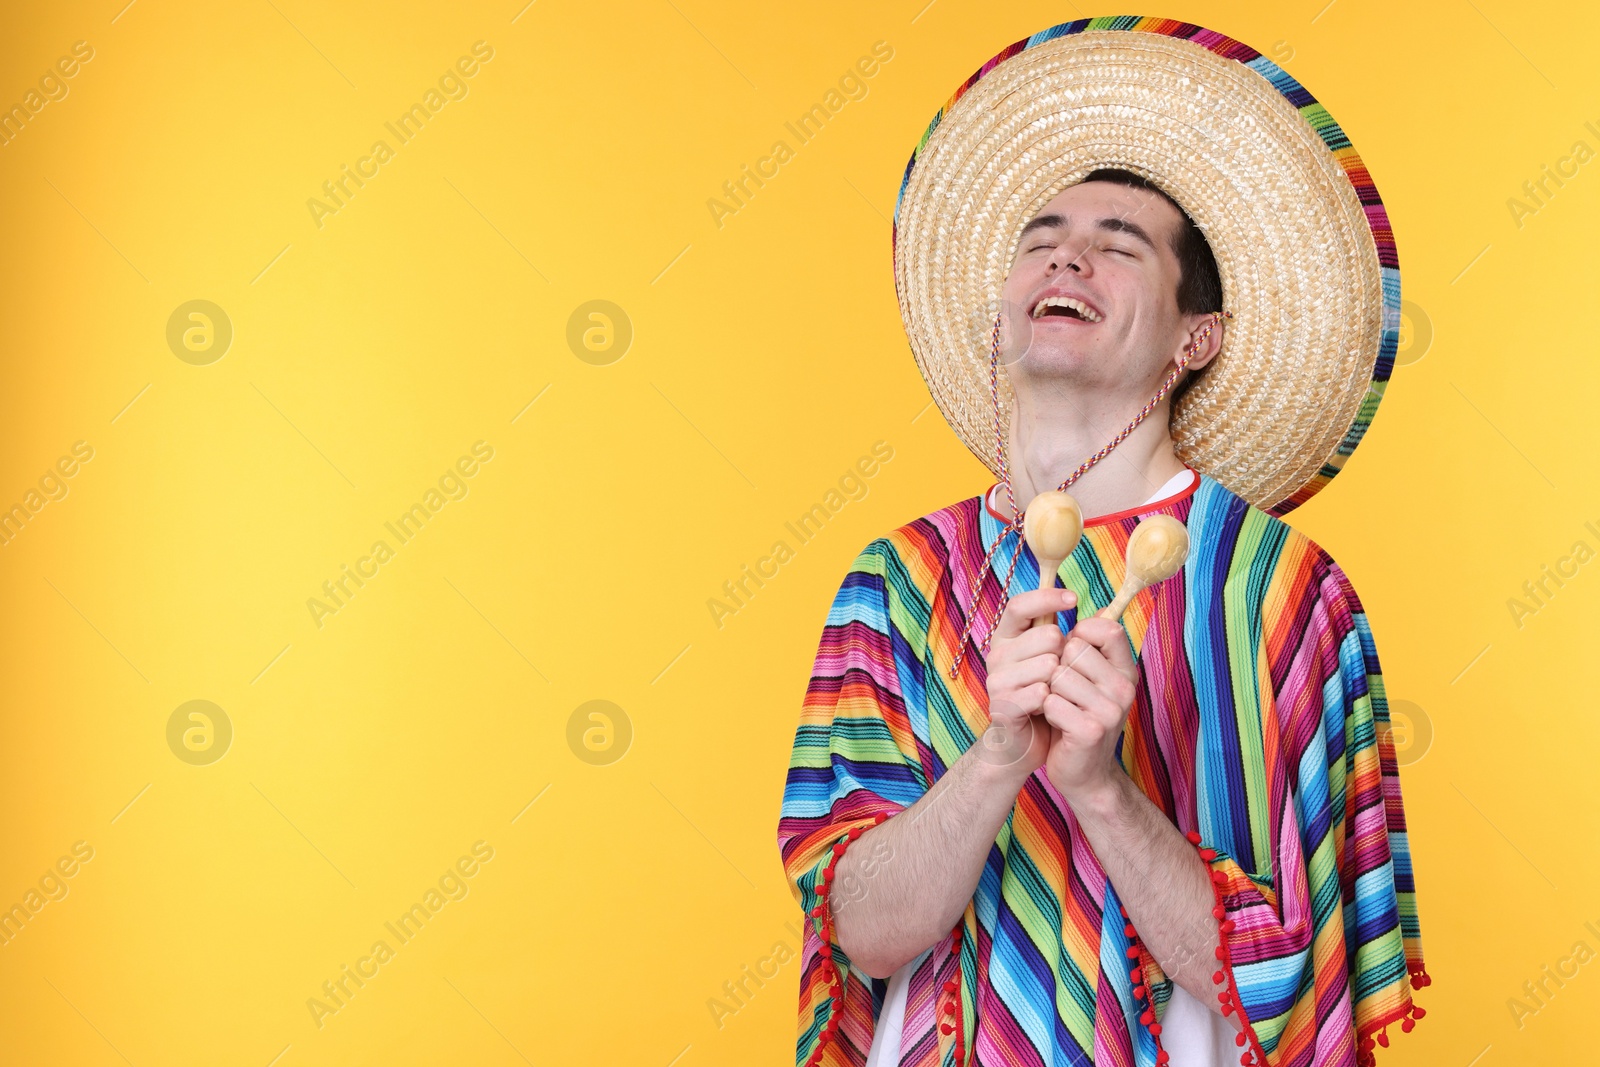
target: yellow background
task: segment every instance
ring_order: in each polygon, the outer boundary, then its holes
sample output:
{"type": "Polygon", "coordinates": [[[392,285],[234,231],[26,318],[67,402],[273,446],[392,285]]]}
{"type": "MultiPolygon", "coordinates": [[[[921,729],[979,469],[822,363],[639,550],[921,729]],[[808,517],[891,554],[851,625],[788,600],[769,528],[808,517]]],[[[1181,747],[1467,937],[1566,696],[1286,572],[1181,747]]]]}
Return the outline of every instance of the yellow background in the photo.
{"type": "MultiPolygon", "coordinates": [[[[1058,21],[1117,10],[966,0],[761,9],[709,0],[363,5],[260,0],[10,5],[0,17],[0,104],[16,103],[80,39],[95,53],[1,154],[0,507],[16,503],[81,439],[95,454],[0,553],[4,740],[0,747],[0,907],[18,902],[78,840],[95,854],[0,952],[0,1060],[26,1064],[787,1064],[795,1022],[795,963],[720,1021],[707,1003],[793,935],[774,829],[795,719],[828,603],[851,557],[874,536],[986,487],[988,477],[928,405],[896,314],[887,220],[913,143],[959,82],[1002,46],[1058,21]],[[320,629],[306,605],[480,439],[495,458],[320,629]],[[306,1005],[479,840],[495,858],[320,1029],[306,1005]],[[706,605],[880,439],[894,458],[734,616],[716,626],[706,605]],[[894,49],[867,87],[720,227],[705,202],[756,160],[878,40],[894,49]],[[627,354],[603,367],[578,359],[565,341],[569,315],[591,299],[615,302],[634,327],[627,354]],[[195,367],[167,347],[168,316],[194,298],[221,306],[235,334],[223,359],[195,367]],[[220,705],[235,733],[222,760],[194,767],[167,747],[168,717],[190,699],[220,705]],[[384,131],[480,39],[495,53],[408,145],[384,131]],[[622,708],[632,746],[609,766],[579,760],[568,719],[591,699],[622,708]],[[396,154],[320,228],[306,203],[382,137],[396,154]]],[[[1594,650],[1600,564],[1588,562],[1520,627],[1506,603],[1581,540],[1600,550],[1592,399],[1600,163],[1588,162],[1534,213],[1515,218],[1506,202],[1581,139],[1600,151],[1594,10],[1490,0],[1174,4],[1153,13],[1203,23],[1269,53],[1331,108],[1369,164],[1397,231],[1410,334],[1387,399],[1344,475],[1290,519],[1345,565],[1368,609],[1392,699],[1414,705],[1403,777],[1428,970],[1427,1019],[1379,1056],[1382,1064],[1542,1062],[1592,1049],[1600,964],[1589,962],[1520,1026],[1506,1003],[1600,929],[1594,650]]]]}

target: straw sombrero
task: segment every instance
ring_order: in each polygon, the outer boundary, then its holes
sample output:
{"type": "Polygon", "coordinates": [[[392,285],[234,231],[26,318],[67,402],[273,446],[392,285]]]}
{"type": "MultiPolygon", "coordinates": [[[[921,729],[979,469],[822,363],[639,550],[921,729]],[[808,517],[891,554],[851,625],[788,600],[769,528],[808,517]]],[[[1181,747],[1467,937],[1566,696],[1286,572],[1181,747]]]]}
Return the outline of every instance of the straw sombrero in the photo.
{"type": "MultiPolygon", "coordinates": [[[[1217,261],[1229,321],[1221,351],[1174,404],[1170,426],[1178,457],[1263,510],[1282,515],[1309,498],[1338,472],[1369,426],[1392,369],[1400,318],[1399,268],[1387,215],[1363,163],[1331,116],[1299,83],[1259,52],[1212,31],[1172,20],[1128,16],[1081,20],[1052,27],[1004,49],[964,82],[932,121],[908,164],[894,213],[894,268],[900,307],[914,357],[939,408],[964,442],[998,476],[988,372],[991,330],[1022,226],[1054,196],[1098,167],[1118,167],[1144,176],[1174,198],[1205,234],[1217,261]]],[[[1002,369],[999,386],[1002,420],[1010,415],[1011,391],[1002,369]]]]}

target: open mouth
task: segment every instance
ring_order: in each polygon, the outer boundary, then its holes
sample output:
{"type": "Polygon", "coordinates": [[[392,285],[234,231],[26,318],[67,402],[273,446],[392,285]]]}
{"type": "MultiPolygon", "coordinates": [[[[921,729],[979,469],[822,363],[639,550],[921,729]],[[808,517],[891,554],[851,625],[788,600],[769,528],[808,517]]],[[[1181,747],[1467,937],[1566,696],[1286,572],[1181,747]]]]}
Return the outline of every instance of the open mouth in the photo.
{"type": "Polygon", "coordinates": [[[1102,322],[1102,316],[1090,306],[1075,298],[1064,296],[1051,296],[1043,299],[1033,309],[1032,318],[1036,320],[1051,318],[1061,318],[1090,323],[1102,322]]]}

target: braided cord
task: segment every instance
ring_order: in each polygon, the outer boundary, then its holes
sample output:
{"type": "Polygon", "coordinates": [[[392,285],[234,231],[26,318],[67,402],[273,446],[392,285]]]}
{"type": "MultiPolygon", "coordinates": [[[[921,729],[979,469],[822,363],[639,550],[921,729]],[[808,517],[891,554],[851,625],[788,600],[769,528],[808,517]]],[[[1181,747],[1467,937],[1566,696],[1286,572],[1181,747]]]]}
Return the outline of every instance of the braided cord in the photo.
{"type": "MultiPolygon", "coordinates": [[[[982,566],[985,570],[1008,534],[1015,533],[1019,536],[1018,550],[1012,554],[999,603],[990,614],[988,625],[980,650],[986,657],[995,627],[1009,600],[1011,583],[1020,549],[1025,516],[1017,507],[1012,486],[1000,413],[998,394],[998,369],[1001,316],[997,315],[992,331],[989,380],[994,420],[997,459],[1012,517],[1001,529],[988,548],[982,566]]],[[[1074,470],[1057,488],[1061,493],[1108,455],[1142,423],[1172,387],[1213,328],[1224,318],[1231,318],[1231,312],[1211,312],[1211,320],[1186,350],[1158,390],[1121,431],[1074,470]]],[[[981,592],[978,568],[969,575],[971,598],[964,614],[966,620],[959,650],[949,676],[956,679],[968,648],[977,602],[981,592]]]]}

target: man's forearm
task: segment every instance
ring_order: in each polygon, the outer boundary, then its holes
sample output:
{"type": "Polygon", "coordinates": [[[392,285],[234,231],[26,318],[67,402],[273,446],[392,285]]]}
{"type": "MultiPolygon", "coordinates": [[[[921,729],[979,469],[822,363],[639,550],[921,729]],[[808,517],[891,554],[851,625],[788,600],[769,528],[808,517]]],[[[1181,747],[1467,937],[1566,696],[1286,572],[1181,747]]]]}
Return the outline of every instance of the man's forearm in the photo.
{"type": "Polygon", "coordinates": [[[1072,802],[1073,812],[1142,940],[1167,975],[1213,1011],[1222,1013],[1210,976],[1216,968],[1217,923],[1212,913],[1215,901],[1208,867],[1185,837],[1124,772],[1118,771],[1113,777],[1114,784],[1094,798],[1072,802]]]}
{"type": "Polygon", "coordinates": [[[830,893],[835,930],[841,947],[852,963],[873,977],[886,978],[948,934],[972,898],[987,857],[1026,777],[985,759],[986,749],[981,740],[960,757],[927,793],[899,815],[864,832],[838,860],[830,893]]]}

